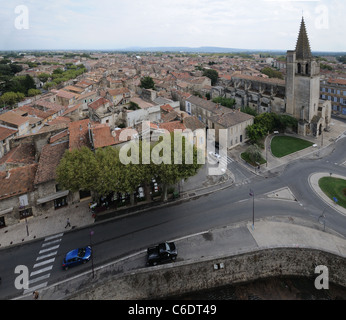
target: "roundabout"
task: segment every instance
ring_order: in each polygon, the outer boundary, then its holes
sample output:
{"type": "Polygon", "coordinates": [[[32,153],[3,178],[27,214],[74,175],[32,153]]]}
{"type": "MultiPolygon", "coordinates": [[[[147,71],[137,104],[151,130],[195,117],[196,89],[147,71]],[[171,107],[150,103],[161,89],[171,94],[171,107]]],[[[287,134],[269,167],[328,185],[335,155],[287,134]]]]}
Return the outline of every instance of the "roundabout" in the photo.
{"type": "Polygon", "coordinates": [[[313,191],[327,204],[336,211],[340,213],[345,216],[346,216],[346,209],[339,205],[334,201],[329,198],[322,190],[319,185],[319,180],[322,178],[326,177],[330,177],[342,179],[346,180],[346,177],[341,175],[336,174],[332,174],[325,172],[317,172],[319,173],[314,173],[309,176],[309,184],[313,191]]]}

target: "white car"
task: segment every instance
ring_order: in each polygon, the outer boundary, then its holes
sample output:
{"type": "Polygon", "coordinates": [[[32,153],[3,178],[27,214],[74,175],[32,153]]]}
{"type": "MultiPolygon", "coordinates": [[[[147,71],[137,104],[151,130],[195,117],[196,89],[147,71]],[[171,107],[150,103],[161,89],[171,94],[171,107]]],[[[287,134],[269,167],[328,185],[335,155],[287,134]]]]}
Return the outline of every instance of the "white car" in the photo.
{"type": "Polygon", "coordinates": [[[221,158],[221,157],[218,153],[214,152],[209,152],[209,155],[213,160],[217,161],[218,164],[219,162],[221,158]]]}

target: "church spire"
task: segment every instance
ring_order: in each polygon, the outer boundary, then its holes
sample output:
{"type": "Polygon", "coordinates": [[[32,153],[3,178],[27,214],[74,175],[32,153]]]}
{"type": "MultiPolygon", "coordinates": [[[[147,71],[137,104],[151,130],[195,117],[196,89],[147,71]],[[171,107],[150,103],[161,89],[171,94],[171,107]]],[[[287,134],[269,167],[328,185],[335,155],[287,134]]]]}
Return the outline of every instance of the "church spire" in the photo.
{"type": "Polygon", "coordinates": [[[300,30],[296,46],[296,58],[299,59],[304,59],[302,60],[308,59],[312,57],[309,41],[307,34],[304,18],[302,16],[301,27],[300,25],[300,30]]]}

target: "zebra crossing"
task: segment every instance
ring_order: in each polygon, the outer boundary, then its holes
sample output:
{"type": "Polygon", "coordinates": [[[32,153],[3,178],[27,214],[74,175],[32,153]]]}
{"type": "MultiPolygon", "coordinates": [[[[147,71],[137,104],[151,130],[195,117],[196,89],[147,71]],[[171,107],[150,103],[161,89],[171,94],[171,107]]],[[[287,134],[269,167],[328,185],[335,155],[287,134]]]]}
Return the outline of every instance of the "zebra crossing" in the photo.
{"type": "Polygon", "coordinates": [[[53,235],[45,238],[42,244],[41,249],[33,267],[33,269],[29,277],[28,289],[24,290],[24,294],[31,293],[34,291],[44,288],[48,285],[48,280],[50,276],[50,271],[52,270],[56,255],[57,255],[59,246],[63,236],[63,232],[59,234],[53,235]]]}
{"type": "Polygon", "coordinates": [[[220,163],[229,166],[227,165],[231,164],[234,160],[228,156],[226,157],[221,157],[220,159],[220,163]]]}

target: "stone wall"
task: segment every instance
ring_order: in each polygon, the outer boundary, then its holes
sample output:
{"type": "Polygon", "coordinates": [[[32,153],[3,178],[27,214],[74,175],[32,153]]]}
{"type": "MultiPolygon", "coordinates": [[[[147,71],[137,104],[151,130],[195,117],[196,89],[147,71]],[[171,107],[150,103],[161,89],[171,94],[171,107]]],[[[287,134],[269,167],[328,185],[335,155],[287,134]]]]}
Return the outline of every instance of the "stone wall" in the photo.
{"type": "Polygon", "coordinates": [[[194,263],[182,262],[148,268],[126,273],[121,276],[116,276],[101,285],[90,287],[86,284],[80,292],[73,295],[71,299],[99,300],[122,299],[157,299],[225,285],[245,282],[263,278],[283,276],[300,276],[316,278],[318,275],[314,273],[316,265],[326,265],[329,270],[329,281],[342,286],[346,286],[346,258],[330,253],[308,248],[273,248],[208,260],[200,260],[194,263]],[[214,269],[216,264],[219,269],[214,269]]]}

